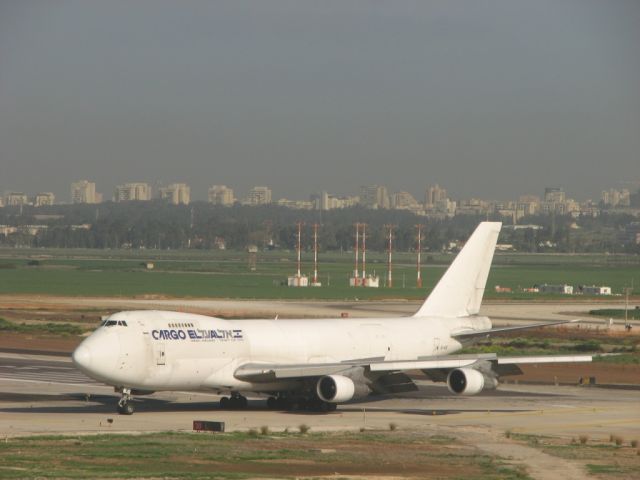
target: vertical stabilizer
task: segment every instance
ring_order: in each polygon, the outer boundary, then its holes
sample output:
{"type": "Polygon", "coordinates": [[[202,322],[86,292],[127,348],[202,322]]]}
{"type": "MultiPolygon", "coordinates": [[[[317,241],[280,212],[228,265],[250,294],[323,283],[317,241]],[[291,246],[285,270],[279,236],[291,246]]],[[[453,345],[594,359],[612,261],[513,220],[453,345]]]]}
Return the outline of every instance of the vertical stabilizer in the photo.
{"type": "Polygon", "coordinates": [[[502,225],[500,222],[483,222],[479,225],[419,310],[414,316],[419,317],[433,316],[440,317],[462,317],[477,314],[479,311],[498,236],[502,225]]]}

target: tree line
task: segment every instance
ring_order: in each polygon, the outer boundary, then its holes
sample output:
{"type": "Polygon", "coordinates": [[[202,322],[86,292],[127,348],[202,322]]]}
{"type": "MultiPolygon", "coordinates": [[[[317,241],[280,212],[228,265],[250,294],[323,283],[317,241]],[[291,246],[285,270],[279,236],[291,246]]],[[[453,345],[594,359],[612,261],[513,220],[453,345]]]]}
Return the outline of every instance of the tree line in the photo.
{"type": "MultiPolygon", "coordinates": [[[[367,223],[367,249],[383,251],[387,248],[387,225],[394,225],[393,250],[408,251],[415,249],[417,237],[416,224],[424,225],[422,247],[425,251],[440,251],[466,239],[480,221],[486,220],[487,216],[462,215],[438,219],[421,217],[403,210],[373,210],[360,207],[329,211],[297,210],[271,205],[222,207],[198,201],[190,205],[171,205],[161,201],[60,205],[41,207],[0,207],[0,225],[19,228],[17,232],[0,236],[0,245],[35,247],[117,249],[122,248],[141,249],[214,249],[223,241],[227,249],[244,249],[251,244],[261,248],[295,248],[297,233],[296,222],[303,222],[303,243],[308,249],[312,243],[312,225],[317,222],[320,248],[326,251],[352,250],[354,243],[354,223],[367,223]],[[47,226],[32,235],[25,226],[47,226]]],[[[519,223],[539,225],[542,229],[503,229],[498,242],[512,245],[519,252],[615,252],[640,253],[640,248],[626,230],[636,219],[629,215],[603,213],[598,217],[581,217],[541,215],[522,219],[519,223]]],[[[496,216],[488,216],[489,220],[502,220],[496,216]]]]}

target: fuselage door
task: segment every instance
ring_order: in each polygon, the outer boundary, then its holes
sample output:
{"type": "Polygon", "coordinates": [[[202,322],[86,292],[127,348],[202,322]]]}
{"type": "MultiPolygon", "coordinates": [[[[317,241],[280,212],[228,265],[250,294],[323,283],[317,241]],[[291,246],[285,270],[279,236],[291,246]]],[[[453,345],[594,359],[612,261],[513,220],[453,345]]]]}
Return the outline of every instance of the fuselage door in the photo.
{"type": "Polygon", "coordinates": [[[166,360],[165,343],[163,342],[155,342],[154,345],[155,354],[156,360],[156,364],[159,365],[164,365],[166,364],[166,360]]]}

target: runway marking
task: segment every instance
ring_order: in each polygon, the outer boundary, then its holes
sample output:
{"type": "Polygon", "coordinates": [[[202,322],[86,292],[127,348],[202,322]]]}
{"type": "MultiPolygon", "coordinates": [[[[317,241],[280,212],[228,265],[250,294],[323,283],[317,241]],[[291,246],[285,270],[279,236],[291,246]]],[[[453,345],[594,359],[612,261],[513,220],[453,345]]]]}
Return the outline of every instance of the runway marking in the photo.
{"type": "MultiPolygon", "coordinates": [[[[550,409],[543,409],[537,408],[522,410],[516,410],[509,412],[495,412],[489,409],[482,413],[475,412],[469,413],[461,411],[459,417],[463,415],[466,420],[485,418],[489,416],[492,418],[522,416],[545,416],[562,414],[591,413],[606,411],[605,407],[576,407],[574,408],[567,408],[554,410],[550,409]]],[[[433,409],[436,410],[444,410],[442,409],[433,409]]]]}
{"type": "Polygon", "coordinates": [[[4,381],[17,382],[31,383],[46,384],[65,385],[70,386],[89,386],[93,387],[100,386],[111,389],[113,387],[95,382],[96,383],[79,383],[81,382],[73,383],[56,382],[41,380],[33,380],[17,378],[1,378],[0,382],[4,381]]]}
{"type": "Polygon", "coordinates": [[[37,372],[33,371],[28,371],[20,370],[22,371],[4,372],[0,375],[0,380],[36,379],[48,383],[84,383],[91,382],[91,379],[78,372],[79,373],[69,372],[71,373],[41,371],[37,372]]]}

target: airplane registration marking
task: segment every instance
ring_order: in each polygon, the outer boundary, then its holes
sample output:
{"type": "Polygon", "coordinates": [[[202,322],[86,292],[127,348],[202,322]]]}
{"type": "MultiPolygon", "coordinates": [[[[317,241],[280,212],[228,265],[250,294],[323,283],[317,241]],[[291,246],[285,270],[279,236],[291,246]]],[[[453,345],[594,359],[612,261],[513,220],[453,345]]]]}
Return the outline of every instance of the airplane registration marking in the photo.
{"type": "Polygon", "coordinates": [[[154,340],[184,340],[188,339],[194,341],[209,341],[222,340],[226,341],[231,340],[244,340],[242,329],[214,329],[210,330],[200,329],[190,329],[186,330],[178,329],[163,329],[161,330],[152,330],[151,335],[154,340]]]}

